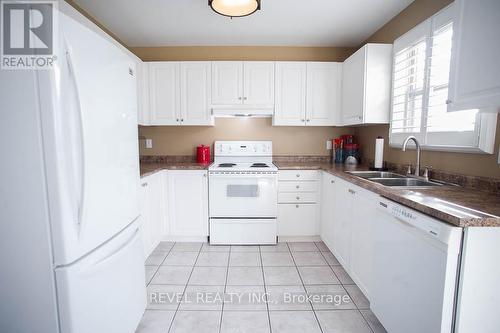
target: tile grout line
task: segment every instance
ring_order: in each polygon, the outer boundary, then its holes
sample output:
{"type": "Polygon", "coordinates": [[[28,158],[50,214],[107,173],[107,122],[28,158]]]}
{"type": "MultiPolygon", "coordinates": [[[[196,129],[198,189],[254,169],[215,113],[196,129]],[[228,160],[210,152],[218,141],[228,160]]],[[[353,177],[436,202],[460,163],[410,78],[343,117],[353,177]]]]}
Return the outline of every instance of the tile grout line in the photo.
{"type": "MultiPolygon", "coordinates": [[[[162,265],[168,256],[171,252],[174,245],[172,245],[168,251],[166,255],[161,262],[157,267],[150,280],[146,285],[147,288],[151,283],[154,277],[157,273],[159,269],[162,265]]],[[[153,253],[156,249],[156,247],[154,251],[153,249],[153,253]]],[[[157,248],[159,244],[160,245],[159,243],[157,246],[157,248]]],[[[147,266],[149,265],[144,265],[147,266]]]]}
{"type": "Polygon", "coordinates": [[[263,280],[264,294],[265,298],[266,296],[266,305],[267,313],[269,328],[269,332],[272,333],[271,321],[270,318],[269,301],[270,301],[267,297],[267,286],[265,278],[263,261],[261,248],[259,245],[259,252],[261,263],[261,271],[263,280]]]}
{"type": "MultiPolygon", "coordinates": [[[[170,332],[171,329],[174,321],[178,312],[186,291],[188,284],[193,272],[197,261],[202,249],[203,243],[202,244],[198,252],[198,254],[194,263],[192,269],[184,287],[181,298],[181,302],[178,303],[174,315],[171,320],[169,328],[167,332],[170,332]]],[[[174,247],[177,242],[175,242],[172,248],[174,247]]]]}
{"type": "Polygon", "coordinates": [[[222,323],[224,310],[225,302],[225,297],[227,290],[228,273],[229,269],[229,265],[231,253],[231,246],[229,246],[229,249],[227,261],[226,274],[224,287],[223,294],[223,298],[222,302],[221,313],[219,323],[219,333],[221,333],[222,329],[222,323]]]}

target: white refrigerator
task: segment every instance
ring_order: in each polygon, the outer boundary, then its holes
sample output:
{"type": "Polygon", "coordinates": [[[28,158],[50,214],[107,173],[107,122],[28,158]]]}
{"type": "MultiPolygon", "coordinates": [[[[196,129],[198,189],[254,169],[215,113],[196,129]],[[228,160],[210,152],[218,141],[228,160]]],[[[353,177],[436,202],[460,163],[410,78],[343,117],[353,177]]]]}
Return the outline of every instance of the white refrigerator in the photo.
{"type": "Polygon", "coordinates": [[[143,254],[139,223],[138,194],[139,176],[135,60],[106,38],[62,12],[58,15],[59,25],[59,47],[55,68],[51,70],[0,70],[0,150],[2,158],[0,169],[1,180],[0,193],[0,332],[134,332],[145,308],[146,298],[143,254]]]}

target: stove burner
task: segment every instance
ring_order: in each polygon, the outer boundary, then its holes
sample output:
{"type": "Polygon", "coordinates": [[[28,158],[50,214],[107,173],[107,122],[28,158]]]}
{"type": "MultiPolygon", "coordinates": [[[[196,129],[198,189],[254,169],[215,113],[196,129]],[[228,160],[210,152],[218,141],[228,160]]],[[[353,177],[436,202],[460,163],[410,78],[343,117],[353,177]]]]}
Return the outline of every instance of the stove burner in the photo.
{"type": "Polygon", "coordinates": [[[253,167],[270,167],[265,163],[254,163],[250,166],[253,167]]]}
{"type": "Polygon", "coordinates": [[[234,163],[222,163],[217,166],[224,168],[227,167],[232,167],[237,165],[234,163]]]}

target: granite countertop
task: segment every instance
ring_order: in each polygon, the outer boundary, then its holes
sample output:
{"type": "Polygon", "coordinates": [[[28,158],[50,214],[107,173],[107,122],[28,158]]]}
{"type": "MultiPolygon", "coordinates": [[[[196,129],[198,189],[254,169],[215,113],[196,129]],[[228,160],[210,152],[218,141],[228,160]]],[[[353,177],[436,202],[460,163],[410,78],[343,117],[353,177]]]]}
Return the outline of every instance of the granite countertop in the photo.
{"type": "MultiPolygon", "coordinates": [[[[500,196],[493,193],[474,190],[458,186],[446,185],[430,188],[414,188],[408,189],[387,187],[350,174],[344,171],[368,170],[367,166],[349,166],[320,162],[273,162],[281,170],[322,170],[356,185],[371,191],[403,205],[438,219],[460,227],[500,227],[500,196]]],[[[209,165],[192,162],[171,162],[140,162],[140,176],[144,177],[161,170],[207,170],[209,165]]]]}
{"type": "Polygon", "coordinates": [[[161,170],[206,170],[210,164],[204,164],[193,162],[154,162],[156,163],[140,162],[140,174],[141,178],[152,174],[161,170]]]}
{"type": "Polygon", "coordinates": [[[390,188],[350,174],[344,171],[368,170],[367,166],[353,166],[337,165],[329,163],[299,162],[275,162],[274,164],[281,170],[309,170],[314,169],[323,170],[333,175],[408,207],[459,227],[476,227],[485,226],[500,227],[500,196],[493,193],[474,190],[452,185],[446,185],[430,188],[418,188],[406,189],[390,188]]]}

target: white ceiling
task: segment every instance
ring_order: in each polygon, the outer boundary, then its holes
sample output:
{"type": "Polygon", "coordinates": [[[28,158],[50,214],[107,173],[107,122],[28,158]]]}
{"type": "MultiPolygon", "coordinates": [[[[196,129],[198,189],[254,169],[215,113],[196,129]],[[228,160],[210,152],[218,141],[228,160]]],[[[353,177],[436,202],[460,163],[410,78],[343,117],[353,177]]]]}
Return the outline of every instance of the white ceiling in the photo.
{"type": "Polygon", "coordinates": [[[262,0],[262,9],[251,16],[232,19],[218,15],[210,9],[206,0],[73,0],[80,6],[115,34],[128,46],[169,46],[218,45],[327,46],[357,46],[412,2],[411,0],[262,0]]]}

